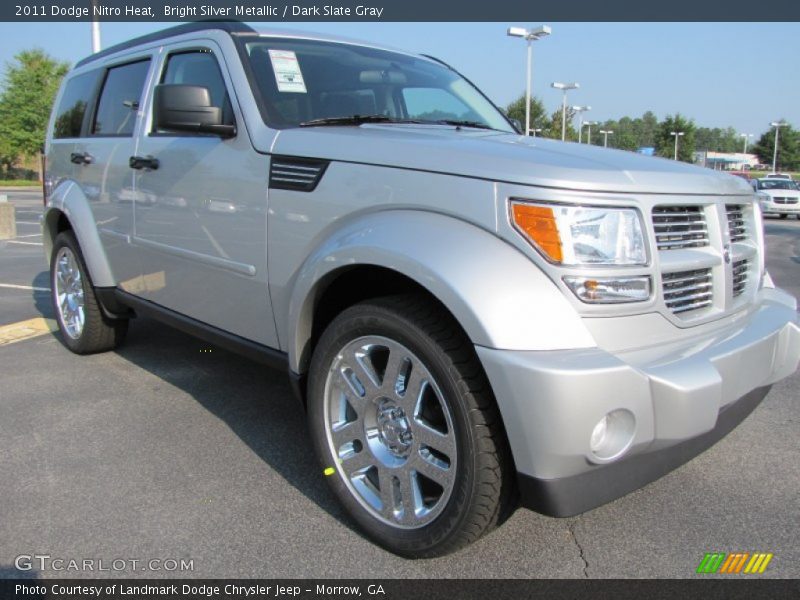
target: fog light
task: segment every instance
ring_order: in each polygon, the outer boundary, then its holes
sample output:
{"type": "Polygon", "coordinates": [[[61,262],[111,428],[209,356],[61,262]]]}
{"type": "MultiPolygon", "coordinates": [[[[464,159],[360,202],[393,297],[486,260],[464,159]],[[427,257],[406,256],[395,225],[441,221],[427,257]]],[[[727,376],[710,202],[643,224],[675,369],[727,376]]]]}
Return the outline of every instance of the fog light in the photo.
{"type": "Polygon", "coordinates": [[[619,409],[606,414],[593,428],[590,438],[590,449],[594,456],[604,461],[611,460],[618,458],[628,449],[633,440],[635,429],[635,418],[629,410],[619,409]]]}
{"type": "Polygon", "coordinates": [[[563,278],[565,282],[580,300],[587,303],[619,303],[645,301],[650,298],[650,280],[649,276],[619,278],[607,277],[581,277],[569,276],[563,278]]]}

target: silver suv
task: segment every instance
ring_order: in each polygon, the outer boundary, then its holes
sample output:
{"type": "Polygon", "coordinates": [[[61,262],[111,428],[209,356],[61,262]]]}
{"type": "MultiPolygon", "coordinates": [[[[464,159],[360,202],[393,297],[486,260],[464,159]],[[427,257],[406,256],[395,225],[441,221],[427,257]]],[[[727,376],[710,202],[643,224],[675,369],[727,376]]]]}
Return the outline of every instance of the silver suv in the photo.
{"type": "Polygon", "coordinates": [[[674,162],[588,146],[522,137],[488,98],[455,70],[435,59],[321,36],[260,33],[240,24],[187,24],[108,49],[79,62],[65,80],[53,111],[46,146],[45,248],[50,258],[53,296],[64,344],[78,354],[110,350],[122,341],[130,318],[146,314],[224,347],[288,371],[298,396],[307,408],[310,432],[324,474],[336,496],[367,535],[395,553],[421,558],[450,552],[476,539],[508,515],[517,503],[549,515],[571,516],[610,501],[663,475],[720,439],[755,409],[773,383],[795,371],[800,354],[795,298],[775,288],[764,267],[762,217],[752,189],[741,179],[674,162]]]}

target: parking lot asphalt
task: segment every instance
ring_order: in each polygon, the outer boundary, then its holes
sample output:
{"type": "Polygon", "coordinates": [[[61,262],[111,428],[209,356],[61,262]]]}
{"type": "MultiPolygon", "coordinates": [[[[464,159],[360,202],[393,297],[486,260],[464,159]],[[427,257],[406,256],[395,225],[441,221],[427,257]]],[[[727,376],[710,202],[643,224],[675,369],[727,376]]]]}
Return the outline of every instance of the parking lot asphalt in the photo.
{"type": "MultiPolygon", "coordinates": [[[[0,577],[130,577],[406,578],[410,577],[517,578],[700,577],[694,572],[706,552],[769,552],[775,555],[762,577],[800,577],[800,462],[799,373],[775,385],[765,401],[744,423],[714,447],[667,476],[623,498],[575,518],[553,519],[520,508],[504,525],[466,550],[440,559],[410,561],[385,552],[362,537],[336,504],[314,459],[301,410],[292,395],[285,376],[143,318],[132,322],[126,343],[115,352],[85,357],[71,355],[52,332],[0,347],[0,577]],[[19,555],[49,555],[52,559],[126,561],[121,570],[95,571],[59,570],[34,562],[30,571],[16,568],[19,555]],[[193,561],[191,571],[167,570],[171,560],[193,561]],[[142,562],[153,559],[162,560],[160,570],[142,570],[142,562]]],[[[17,209],[18,239],[0,242],[0,325],[53,315],[46,290],[49,285],[38,226],[42,199],[39,192],[7,192],[17,209]]],[[[769,220],[766,225],[768,266],[776,283],[800,297],[800,220],[769,220]]]]}

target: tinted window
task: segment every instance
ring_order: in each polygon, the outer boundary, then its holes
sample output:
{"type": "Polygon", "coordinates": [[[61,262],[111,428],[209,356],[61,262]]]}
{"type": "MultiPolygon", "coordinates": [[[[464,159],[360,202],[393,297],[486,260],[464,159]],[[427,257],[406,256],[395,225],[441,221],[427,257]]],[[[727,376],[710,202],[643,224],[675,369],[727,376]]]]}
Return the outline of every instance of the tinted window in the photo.
{"type": "Polygon", "coordinates": [[[67,83],[59,105],[54,125],[53,138],[73,138],[81,135],[83,121],[100,75],[100,71],[94,71],[71,78],[67,83]]]}
{"type": "Polygon", "coordinates": [[[97,135],[116,136],[131,136],[135,125],[137,112],[141,98],[150,62],[146,60],[109,69],[101,94],[93,129],[93,133],[97,135]]]}
{"type": "Polygon", "coordinates": [[[223,123],[230,125],[234,124],[232,109],[226,87],[215,57],[210,51],[193,51],[170,55],[161,82],[165,84],[179,84],[201,86],[209,89],[212,105],[223,108],[223,123]]]}
{"type": "Polygon", "coordinates": [[[475,87],[454,71],[429,59],[356,45],[305,40],[259,38],[255,41],[244,42],[256,95],[263,102],[265,120],[273,127],[292,127],[311,120],[375,114],[398,120],[411,119],[435,123],[442,118],[474,121],[491,128],[511,132],[512,128],[506,119],[475,87]]]}

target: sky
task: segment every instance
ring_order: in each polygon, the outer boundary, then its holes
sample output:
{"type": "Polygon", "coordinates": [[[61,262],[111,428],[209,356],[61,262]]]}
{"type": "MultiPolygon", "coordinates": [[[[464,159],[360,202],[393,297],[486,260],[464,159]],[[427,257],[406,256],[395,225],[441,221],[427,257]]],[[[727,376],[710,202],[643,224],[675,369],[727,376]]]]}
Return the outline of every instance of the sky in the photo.
{"type": "MultiPolygon", "coordinates": [[[[627,116],[640,116],[649,109],[660,119],[676,112],[693,119],[699,127],[734,127],[738,132],[759,135],[769,128],[769,123],[782,118],[800,128],[800,23],[545,23],[552,27],[552,36],[534,43],[533,94],[543,100],[549,112],[560,106],[562,93],[549,87],[553,81],[578,82],[581,88],[569,93],[568,103],[593,107],[584,119],[601,121],[627,116]]],[[[508,26],[537,27],[540,23],[307,23],[254,24],[259,27],[335,34],[435,56],[451,64],[481,88],[496,104],[504,106],[525,92],[525,41],[505,35],[508,26]]],[[[0,23],[0,65],[5,65],[18,51],[39,46],[56,58],[73,63],[91,52],[90,23],[0,23]]],[[[101,27],[103,48],[169,26],[163,23],[103,23],[101,27]]]]}

